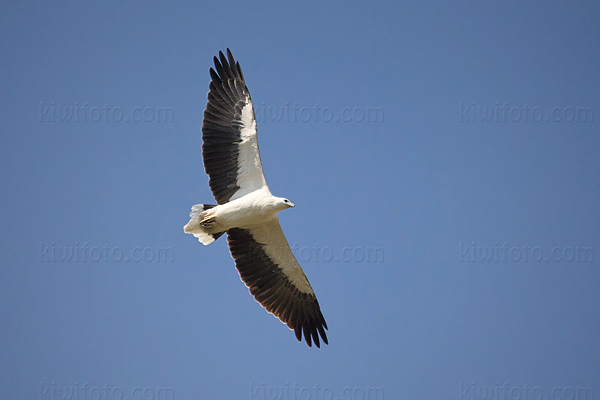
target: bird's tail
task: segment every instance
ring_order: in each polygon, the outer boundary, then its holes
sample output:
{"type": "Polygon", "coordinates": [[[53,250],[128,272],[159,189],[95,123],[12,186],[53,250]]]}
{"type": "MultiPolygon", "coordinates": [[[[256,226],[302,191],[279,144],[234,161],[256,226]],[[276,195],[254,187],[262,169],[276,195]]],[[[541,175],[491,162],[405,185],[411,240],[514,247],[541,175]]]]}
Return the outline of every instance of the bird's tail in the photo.
{"type": "Polygon", "coordinates": [[[205,245],[208,245],[220,237],[225,232],[212,233],[208,232],[209,228],[206,223],[200,223],[205,220],[206,215],[205,211],[215,207],[215,205],[197,204],[192,207],[192,210],[189,215],[191,220],[184,226],[184,232],[187,233],[192,234],[197,238],[199,242],[205,245]]]}

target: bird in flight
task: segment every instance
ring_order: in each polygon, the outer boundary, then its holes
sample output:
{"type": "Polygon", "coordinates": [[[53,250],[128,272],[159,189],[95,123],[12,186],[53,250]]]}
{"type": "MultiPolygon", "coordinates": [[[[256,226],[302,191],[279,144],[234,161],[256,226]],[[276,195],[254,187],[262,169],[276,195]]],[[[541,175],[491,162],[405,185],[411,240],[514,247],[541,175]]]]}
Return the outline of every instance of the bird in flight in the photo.
{"type": "Polygon", "coordinates": [[[288,199],[272,195],[266,183],[261,162],[257,138],[257,125],[251,98],[239,62],[235,61],[231,51],[227,48],[227,58],[220,50],[219,58],[214,57],[215,69],[210,68],[211,79],[202,128],[202,151],[205,170],[209,177],[209,185],[218,205],[194,204],[184,231],[195,236],[203,244],[207,246],[226,232],[230,252],[242,280],[258,303],[294,331],[297,339],[302,342],[302,335],[309,346],[320,347],[320,339],[328,345],[326,333],[327,325],[314,292],[304,272],[294,256],[284,235],[278,219],[278,212],[295,206],[288,199]]]}

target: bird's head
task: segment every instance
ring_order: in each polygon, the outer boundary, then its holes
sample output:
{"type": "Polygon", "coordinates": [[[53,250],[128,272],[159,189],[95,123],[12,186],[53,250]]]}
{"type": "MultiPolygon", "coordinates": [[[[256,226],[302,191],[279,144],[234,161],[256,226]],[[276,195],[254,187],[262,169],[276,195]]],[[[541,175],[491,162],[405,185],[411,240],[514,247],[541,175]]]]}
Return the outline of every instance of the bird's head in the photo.
{"type": "Polygon", "coordinates": [[[285,198],[277,198],[277,205],[276,203],[278,209],[283,210],[289,208],[295,207],[295,206],[292,202],[285,198]]]}

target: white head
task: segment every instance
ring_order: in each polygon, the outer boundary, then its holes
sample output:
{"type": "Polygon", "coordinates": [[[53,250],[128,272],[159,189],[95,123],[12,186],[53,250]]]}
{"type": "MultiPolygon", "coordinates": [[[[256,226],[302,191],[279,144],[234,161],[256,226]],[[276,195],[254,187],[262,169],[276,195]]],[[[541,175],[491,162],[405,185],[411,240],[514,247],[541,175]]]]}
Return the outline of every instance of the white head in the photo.
{"type": "Polygon", "coordinates": [[[279,211],[289,208],[295,207],[295,205],[287,199],[285,198],[277,197],[273,200],[275,200],[275,205],[274,203],[275,208],[279,211]]]}

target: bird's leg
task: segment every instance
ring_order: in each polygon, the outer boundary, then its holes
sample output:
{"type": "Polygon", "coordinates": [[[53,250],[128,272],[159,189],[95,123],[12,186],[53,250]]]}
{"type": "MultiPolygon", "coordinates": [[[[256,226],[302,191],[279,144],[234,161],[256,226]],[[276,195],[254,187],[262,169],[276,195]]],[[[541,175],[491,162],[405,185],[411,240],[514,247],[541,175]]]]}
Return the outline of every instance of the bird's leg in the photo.
{"type": "Polygon", "coordinates": [[[212,216],[209,216],[200,221],[200,226],[205,227],[213,227],[217,224],[216,217],[212,216]]]}

